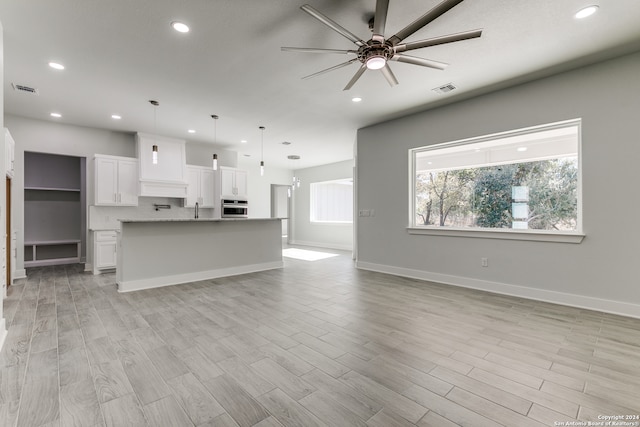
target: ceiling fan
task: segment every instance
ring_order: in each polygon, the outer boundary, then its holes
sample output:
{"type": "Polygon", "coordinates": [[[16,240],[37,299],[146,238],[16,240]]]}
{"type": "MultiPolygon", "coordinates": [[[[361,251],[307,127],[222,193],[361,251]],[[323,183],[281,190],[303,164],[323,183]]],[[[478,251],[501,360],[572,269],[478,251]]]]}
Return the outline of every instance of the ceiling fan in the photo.
{"type": "Polygon", "coordinates": [[[402,43],[402,41],[416,32],[463,1],[464,0],[445,0],[404,28],[391,37],[385,38],[384,34],[389,4],[389,0],[376,0],[375,15],[369,24],[373,33],[371,39],[366,42],[306,3],[301,8],[302,10],[330,28],[356,44],[358,48],[354,50],[282,47],[281,51],[287,51],[307,53],[325,53],[355,55],[353,59],[304,77],[303,79],[311,78],[349,65],[358,61],[362,64],[353,77],[347,84],[343,90],[349,90],[367,69],[380,70],[391,86],[399,83],[388,65],[388,61],[397,61],[442,70],[448,67],[447,63],[421,58],[404,54],[404,52],[431,46],[471,39],[480,37],[483,30],[479,29],[412,42],[402,43]]]}

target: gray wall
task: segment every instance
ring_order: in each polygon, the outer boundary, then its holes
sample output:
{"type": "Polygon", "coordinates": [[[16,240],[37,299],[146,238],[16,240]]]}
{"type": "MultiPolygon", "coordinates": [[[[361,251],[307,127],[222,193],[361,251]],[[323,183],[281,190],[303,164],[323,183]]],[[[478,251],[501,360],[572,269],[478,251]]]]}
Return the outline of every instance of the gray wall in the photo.
{"type": "Polygon", "coordinates": [[[297,170],[295,175],[301,179],[301,186],[295,190],[294,195],[293,230],[292,243],[306,245],[348,250],[353,249],[353,224],[314,224],[310,222],[310,183],[342,179],[353,178],[353,160],[340,162],[311,168],[297,170]]]}
{"type": "Polygon", "coordinates": [[[640,143],[638,122],[640,114],[640,55],[637,53],[374,126],[359,130],[357,145],[358,209],[375,209],[375,217],[359,218],[357,236],[359,267],[546,300],[622,313],[640,317],[640,296],[636,264],[640,249],[640,232],[636,223],[640,200],[636,187],[640,143]],[[417,147],[575,118],[582,118],[583,227],[586,237],[581,244],[535,242],[408,234],[408,149],[417,147]],[[489,268],[480,267],[480,257],[489,258],[489,268]]]}

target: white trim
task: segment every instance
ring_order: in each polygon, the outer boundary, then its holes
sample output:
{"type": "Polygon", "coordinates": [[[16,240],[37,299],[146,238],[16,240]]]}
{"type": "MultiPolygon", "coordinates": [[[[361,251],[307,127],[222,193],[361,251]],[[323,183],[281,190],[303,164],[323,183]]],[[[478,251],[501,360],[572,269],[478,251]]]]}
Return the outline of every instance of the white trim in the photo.
{"type": "Polygon", "coordinates": [[[592,310],[640,319],[640,305],[624,302],[547,290],[464,277],[443,274],[367,262],[357,261],[355,266],[360,269],[390,274],[398,276],[416,279],[495,293],[580,308],[592,310]]]}
{"type": "Polygon", "coordinates": [[[586,235],[578,233],[564,233],[539,230],[531,230],[527,231],[523,230],[501,229],[490,230],[488,229],[466,229],[446,228],[424,227],[407,227],[408,234],[422,235],[445,236],[475,238],[500,239],[509,240],[534,241],[580,244],[586,235]]]}
{"type": "Polygon", "coordinates": [[[27,278],[26,271],[26,269],[18,269],[14,271],[14,274],[13,279],[22,279],[27,278]]]}
{"type": "Polygon", "coordinates": [[[320,242],[313,242],[305,241],[293,240],[288,244],[293,245],[307,246],[339,250],[352,251],[353,247],[349,245],[342,245],[320,242]]]}
{"type": "Polygon", "coordinates": [[[7,336],[8,335],[8,331],[6,329],[6,321],[3,317],[0,320],[0,350],[2,350],[4,344],[7,336]]]}
{"type": "Polygon", "coordinates": [[[120,293],[161,287],[224,277],[250,273],[280,268],[284,267],[284,261],[276,261],[264,263],[225,268],[167,276],[128,281],[126,282],[118,282],[118,291],[120,293]]]}

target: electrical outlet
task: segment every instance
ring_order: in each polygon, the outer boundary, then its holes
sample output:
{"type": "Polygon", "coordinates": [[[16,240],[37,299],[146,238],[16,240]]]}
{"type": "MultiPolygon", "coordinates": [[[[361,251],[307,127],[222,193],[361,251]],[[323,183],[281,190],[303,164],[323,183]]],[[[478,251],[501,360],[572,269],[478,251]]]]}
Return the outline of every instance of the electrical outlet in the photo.
{"type": "Polygon", "coordinates": [[[488,258],[483,257],[482,259],[481,257],[481,266],[484,267],[488,267],[488,258]]]}

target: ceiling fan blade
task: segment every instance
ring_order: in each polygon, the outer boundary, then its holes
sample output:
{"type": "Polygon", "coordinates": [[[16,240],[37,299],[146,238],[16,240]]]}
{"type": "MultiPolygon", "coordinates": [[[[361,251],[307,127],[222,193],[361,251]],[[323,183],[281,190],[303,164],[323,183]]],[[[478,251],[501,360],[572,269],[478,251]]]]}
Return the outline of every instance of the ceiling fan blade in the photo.
{"type": "Polygon", "coordinates": [[[349,65],[358,60],[359,59],[355,58],[353,59],[348,61],[331,67],[312,74],[304,77],[301,78],[303,79],[307,79],[312,78],[325,73],[344,67],[349,65]]]}
{"type": "Polygon", "coordinates": [[[340,34],[350,40],[357,45],[360,46],[366,45],[366,42],[361,39],[352,33],[309,5],[305,4],[306,5],[301,6],[301,9],[324,24],[340,34]]]}
{"type": "Polygon", "coordinates": [[[449,64],[437,61],[411,56],[399,54],[395,54],[390,60],[400,62],[408,63],[441,70],[444,70],[449,64]]]}
{"type": "Polygon", "coordinates": [[[384,34],[386,23],[389,4],[389,0],[377,0],[376,5],[374,20],[373,30],[373,34],[372,39],[380,42],[384,42],[384,34]]]}
{"type": "Polygon", "coordinates": [[[390,85],[390,86],[394,86],[398,84],[398,82],[396,78],[388,64],[386,64],[381,70],[382,73],[390,85]]]}
{"type": "Polygon", "coordinates": [[[287,47],[281,47],[281,51],[287,51],[305,53],[322,53],[345,54],[357,54],[357,51],[353,50],[326,49],[312,48],[287,47]]]}
{"type": "Polygon", "coordinates": [[[363,63],[356,73],[348,83],[343,90],[345,91],[351,89],[353,86],[362,75],[367,69],[366,65],[364,64],[363,63]]]}
{"type": "Polygon", "coordinates": [[[395,46],[401,41],[408,37],[451,9],[463,1],[464,0],[445,0],[413,22],[388,39],[388,42],[395,46]]]}
{"type": "Polygon", "coordinates": [[[412,42],[395,46],[394,49],[395,52],[401,52],[432,46],[476,38],[480,37],[483,31],[479,29],[459,33],[442,36],[424,40],[412,42]]]}

